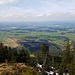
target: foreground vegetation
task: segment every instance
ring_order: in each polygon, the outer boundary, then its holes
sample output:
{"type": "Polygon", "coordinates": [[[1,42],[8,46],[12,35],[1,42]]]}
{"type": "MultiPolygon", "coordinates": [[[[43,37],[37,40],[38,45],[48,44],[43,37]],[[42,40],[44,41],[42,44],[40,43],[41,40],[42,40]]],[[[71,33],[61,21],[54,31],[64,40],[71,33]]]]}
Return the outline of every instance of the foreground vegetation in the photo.
{"type": "Polygon", "coordinates": [[[52,53],[53,54],[50,54],[49,49],[49,48],[46,44],[42,44],[40,48],[40,51],[36,53],[32,54],[31,55],[30,51],[23,48],[21,50],[13,49],[9,47],[3,45],[3,43],[0,43],[0,63],[3,63],[1,64],[0,65],[0,70],[1,70],[0,72],[4,74],[1,75],[7,75],[5,74],[10,75],[15,75],[13,74],[18,75],[39,75],[39,74],[37,70],[38,69],[36,65],[38,64],[36,63],[42,64],[43,66],[41,70],[41,74],[40,75],[44,75],[46,74],[45,71],[49,71],[52,66],[55,67],[54,71],[55,71],[57,70],[59,74],[59,75],[63,75],[62,74],[65,70],[69,70],[68,71],[70,75],[75,75],[75,46],[71,47],[69,42],[69,40],[66,44],[64,51],[63,51],[61,56],[57,55],[56,57],[56,55],[52,53]],[[11,73],[11,69],[12,71],[14,73],[11,73]],[[10,70],[8,69],[11,68],[10,70]],[[5,71],[4,69],[5,69],[6,69],[5,71]],[[3,69],[4,71],[3,73],[3,69]]]}

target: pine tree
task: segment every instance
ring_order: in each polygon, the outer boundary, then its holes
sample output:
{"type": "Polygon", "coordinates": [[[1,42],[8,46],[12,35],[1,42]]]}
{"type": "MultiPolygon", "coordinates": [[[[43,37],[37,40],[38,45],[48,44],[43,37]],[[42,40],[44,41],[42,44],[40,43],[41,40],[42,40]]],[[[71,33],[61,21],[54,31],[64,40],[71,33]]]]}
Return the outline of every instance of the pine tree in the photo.
{"type": "Polygon", "coordinates": [[[46,44],[42,44],[41,47],[41,53],[43,57],[44,61],[43,62],[43,67],[44,69],[46,64],[47,65],[46,63],[47,61],[48,51],[49,53],[49,48],[46,44]]]}
{"type": "Polygon", "coordinates": [[[71,54],[70,50],[70,46],[69,41],[68,41],[64,51],[63,50],[62,62],[60,66],[60,71],[59,69],[60,75],[64,72],[64,70],[68,68],[68,66],[71,62],[72,59],[71,56],[70,52],[71,54]]]}
{"type": "Polygon", "coordinates": [[[29,63],[28,62],[30,59],[30,52],[31,51],[22,49],[21,51],[20,49],[17,60],[19,62],[29,63]]]}
{"type": "Polygon", "coordinates": [[[74,45],[73,52],[73,59],[69,66],[69,71],[70,75],[75,75],[75,47],[74,45]]]}
{"type": "Polygon", "coordinates": [[[75,47],[74,45],[73,52],[73,62],[75,62],[75,47]]]}
{"type": "Polygon", "coordinates": [[[63,52],[62,60],[62,64],[66,67],[67,64],[71,62],[71,57],[70,50],[70,46],[69,41],[68,41],[64,51],[63,52]]]}

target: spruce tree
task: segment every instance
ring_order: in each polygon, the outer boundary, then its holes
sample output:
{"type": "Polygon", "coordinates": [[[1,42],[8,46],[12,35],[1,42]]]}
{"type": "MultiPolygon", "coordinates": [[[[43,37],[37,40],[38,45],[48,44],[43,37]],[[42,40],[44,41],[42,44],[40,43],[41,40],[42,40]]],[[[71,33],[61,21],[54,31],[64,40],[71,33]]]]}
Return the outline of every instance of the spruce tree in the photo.
{"type": "Polygon", "coordinates": [[[73,52],[73,62],[75,62],[75,47],[74,45],[73,52]]]}
{"type": "Polygon", "coordinates": [[[58,75],[61,75],[64,71],[64,70],[68,68],[68,66],[71,62],[71,56],[70,52],[71,54],[70,49],[70,45],[69,41],[68,41],[65,47],[65,50],[63,52],[62,59],[62,63],[61,63],[59,72],[60,74],[58,75]]]}
{"type": "Polygon", "coordinates": [[[70,50],[70,46],[69,41],[68,41],[64,51],[63,50],[62,62],[63,66],[66,67],[67,65],[67,64],[71,62],[71,56],[70,52],[71,54],[70,50]]]}
{"type": "Polygon", "coordinates": [[[75,47],[74,45],[73,51],[72,55],[73,53],[73,59],[69,66],[69,71],[70,75],[75,75],[75,47]]]}
{"type": "Polygon", "coordinates": [[[30,51],[28,50],[22,49],[21,51],[20,49],[17,59],[18,62],[28,63],[30,59],[30,51]]]}
{"type": "Polygon", "coordinates": [[[49,52],[49,48],[45,43],[41,45],[41,53],[43,57],[44,61],[43,62],[43,68],[45,68],[45,67],[47,64],[46,65],[48,53],[49,52]]]}

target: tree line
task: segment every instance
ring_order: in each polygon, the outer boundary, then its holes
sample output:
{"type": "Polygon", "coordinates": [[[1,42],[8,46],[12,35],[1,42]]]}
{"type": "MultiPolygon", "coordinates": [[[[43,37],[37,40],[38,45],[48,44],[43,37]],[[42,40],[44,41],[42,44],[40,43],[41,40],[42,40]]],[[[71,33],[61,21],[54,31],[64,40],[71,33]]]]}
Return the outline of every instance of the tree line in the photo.
{"type": "MultiPolygon", "coordinates": [[[[55,67],[55,70],[58,70],[59,75],[64,75],[62,74],[66,71],[68,71],[69,75],[75,75],[75,46],[71,46],[69,41],[68,40],[64,49],[63,51],[62,49],[62,55],[60,56],[59,54],[58,56],[52,55],[49,54],[49,48],[46,44],[42,44],[41,47],[40,51],[37,55],[38,62],[41,64],[43,64],[43,66],[44,70],[48,71],[49,70],[50,72],[51,67],[55,67]]],[[[43,75],[44,75],[44,74],[43,73],[43,75]]]]}
{"type": "Polygon", "coordinates": [[[30,51],[26,49],[26,51],[23,47],[21,50],[13,49],[10,47],[4,46],[3,43],[0,43],[0,63],[2,63],[6,61],[13,63],[17,62],[21,62],[28,63],[30,58],[30,51]]]}
{"type": "Polygon", "coordinates": [[[62,74],[65,70],[69,70],[68,71],[70,75],[74,75],[75,73],[75,46],[74,46],[71,48],[69,41],[68,41],[66,45],[64,50],[62,51],[62,55],[61,56],[57,55],[59,56],[51,55],[49,53],[49,48],[46,44],[42,44],[40,47],[40,48],[39,52],[34,53],[34,57],[30,57],[30,53],[31,54],[29,50],[27,49],[22,48],[21,50],[13,49],[10,47],[4,46],[3,43],[0,43],[0,63],[3,63],[7,61],[9,63],[16,63],[14,62],[20,63],[18,62],[22,63],[21,62],[26,64],[35,68],[37,63],[39,63],[43,65],[43,69],[48,71],[48,69],[49,71],[51,66],[52,68],[52,66],[56,68],[57,70],[58,68],[59,75],[63,75],[62,74]]]}

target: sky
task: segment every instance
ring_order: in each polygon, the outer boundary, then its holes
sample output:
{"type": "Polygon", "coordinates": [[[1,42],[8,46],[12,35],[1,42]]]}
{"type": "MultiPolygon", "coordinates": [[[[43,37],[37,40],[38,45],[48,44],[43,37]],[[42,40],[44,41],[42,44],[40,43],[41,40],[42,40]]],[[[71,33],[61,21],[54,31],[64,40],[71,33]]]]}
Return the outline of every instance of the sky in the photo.
{"type": "Polygon", "coordinates": [[[0,21],[75,21],[75,0],[0,0],[0,21]]]}

